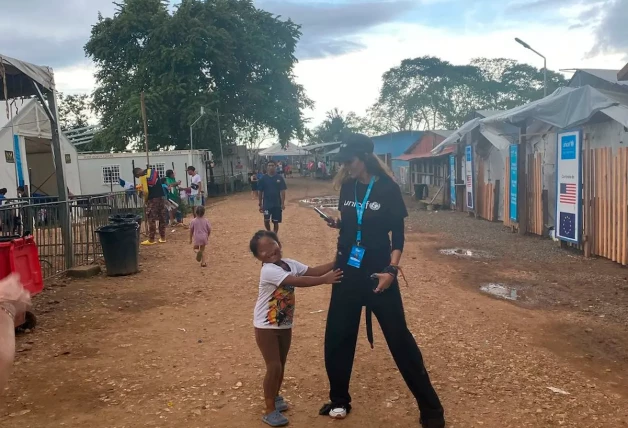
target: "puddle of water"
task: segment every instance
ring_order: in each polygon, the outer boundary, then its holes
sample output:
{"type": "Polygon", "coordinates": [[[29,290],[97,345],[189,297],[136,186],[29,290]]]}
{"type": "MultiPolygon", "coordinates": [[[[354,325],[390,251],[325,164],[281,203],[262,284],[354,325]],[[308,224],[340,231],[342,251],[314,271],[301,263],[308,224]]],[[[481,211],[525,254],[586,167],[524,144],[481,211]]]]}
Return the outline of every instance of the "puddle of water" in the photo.
{"type": "Polygon", "coordinates": [[[518,293],[516,288],[508,286],[504,284],[496,283],[488,283],[480,287],[480,290],[485,293],[489,294],[495,297],[508,300],[515,301],[519,299],[518,293]]]}
{"type": "Polygon", "coordinates": [[[335,209],[337,209],[338,205],[338,196],[325,196],[323,197],[318,197],[306,199],[299,201],[304,204],[309,205],[313,207],[335,209]]]}
{"type": "Polygon", "coordinates": [[[473,250],[458,248],[452,249],[443,249],[439,252],[444,255],[448,255],[464,257],[479,258],[488,258],[492,257],[486,252],[482,251],[473,250]]]}

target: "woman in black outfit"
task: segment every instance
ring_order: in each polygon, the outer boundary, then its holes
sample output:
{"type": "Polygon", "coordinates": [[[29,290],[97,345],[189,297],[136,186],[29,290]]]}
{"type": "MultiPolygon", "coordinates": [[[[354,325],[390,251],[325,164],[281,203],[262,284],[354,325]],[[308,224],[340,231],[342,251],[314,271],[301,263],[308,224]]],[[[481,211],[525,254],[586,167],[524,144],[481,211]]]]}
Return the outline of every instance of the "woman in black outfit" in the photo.
{"type": "Polygon", "coordinates": [[[341,220],[329,220],[329,225],[340,230],[338,244],[336,267],[345,271],[342,283],[334,285],[327,320],[325,339],[325,362],[330,385],[330,402],[324,405],[319,414],[341,419],[351,411],[349,387],[362,309],[366,305],[366,320],[368,340],[373,347],[373,339],[371,319],[373,312],[377,318],[394,359],[407,385],[417,400],[421,415],[420,422],[423,428],[445,428],[444,412],[424,365],[421,353],[407,326],[397,277],[399,264],[404,245],[404,222],[407,212],[399,186],[394,182],[391,171],[373,154],[374,144],[366,135],[350,134],[340,147],[337,160],[344,164],[335,179],[336,188],[340,187],[339,207],[341,220]]]}

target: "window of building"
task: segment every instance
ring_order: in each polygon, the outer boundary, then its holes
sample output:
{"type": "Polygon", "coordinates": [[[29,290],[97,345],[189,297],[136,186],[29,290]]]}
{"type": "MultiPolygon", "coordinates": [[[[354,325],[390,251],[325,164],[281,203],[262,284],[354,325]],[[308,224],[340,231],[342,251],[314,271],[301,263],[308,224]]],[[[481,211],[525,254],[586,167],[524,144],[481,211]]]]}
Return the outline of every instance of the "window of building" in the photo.
{"type": "Polygon", "coordinates": [[[120,165],[106,165],[102,167],[102,180],[103,184],[107,185],[114,184],[118,184],[120,177],[120,165]]]}
{"type": "Polygon", "coordinates": [[[160,178],[166,177],[165,176],[165,163],[156,163],[148,166],[150,167],[148,168],[155,169],[156,169],[158,173],[160,178]]]}

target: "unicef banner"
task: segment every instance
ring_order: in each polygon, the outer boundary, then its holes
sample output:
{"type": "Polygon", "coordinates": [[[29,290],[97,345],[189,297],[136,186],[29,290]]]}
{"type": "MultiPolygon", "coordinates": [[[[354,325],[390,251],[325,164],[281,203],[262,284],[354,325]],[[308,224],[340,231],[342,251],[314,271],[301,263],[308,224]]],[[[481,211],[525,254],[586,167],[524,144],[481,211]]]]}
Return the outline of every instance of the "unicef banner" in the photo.
{"type": "Polygon", "coordinates": [[[474,209],[473,186],[473,151],[472,146],[465,146],[465,170],[466,200],[466,204],[467,208],[472,210],[474,209]]]}
{"type": "Polygon", "coordinates": [[[509,176],[510,186],[509,188],[510,192],[510,202],[509,200],[510,208],[509,207],[510,214],[510,219],[514,221],[518,221],[518,173],[517,169],[518,165],[518,145],[514,144],[510,146],[510,178],[509,176]]]}
{"type": "Polygon", "coordinates": [[[455,205],[456,203],[456,160],[455,155],[450,155],[450,195],[451,205],[455,205]]]}
{"type": "Polygon", "coordinates": [[[556,230],[558,239],[574,243],[580,243],[581,237],[580,219],[581,207],[581,130],[558,133],[557,162],[556,171],[557,179],[556,230]]]}

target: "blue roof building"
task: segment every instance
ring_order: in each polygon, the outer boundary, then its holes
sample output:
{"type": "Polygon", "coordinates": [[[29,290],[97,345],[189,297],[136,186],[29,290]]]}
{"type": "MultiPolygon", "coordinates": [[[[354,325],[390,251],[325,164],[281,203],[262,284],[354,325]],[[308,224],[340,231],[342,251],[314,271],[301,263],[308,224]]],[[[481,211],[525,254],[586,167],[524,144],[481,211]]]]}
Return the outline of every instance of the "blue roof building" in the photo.
{"type": "Polygon", "coordinates": [[[380,157],[392,170],[402,190],[407,192],[411,191],[408,176],[409,161],[392,159],[400,156],[415,143],[423,137],[423,131],[401,131],[373,137],[371,137],[374,143],[374,153],[380,157]]]}

